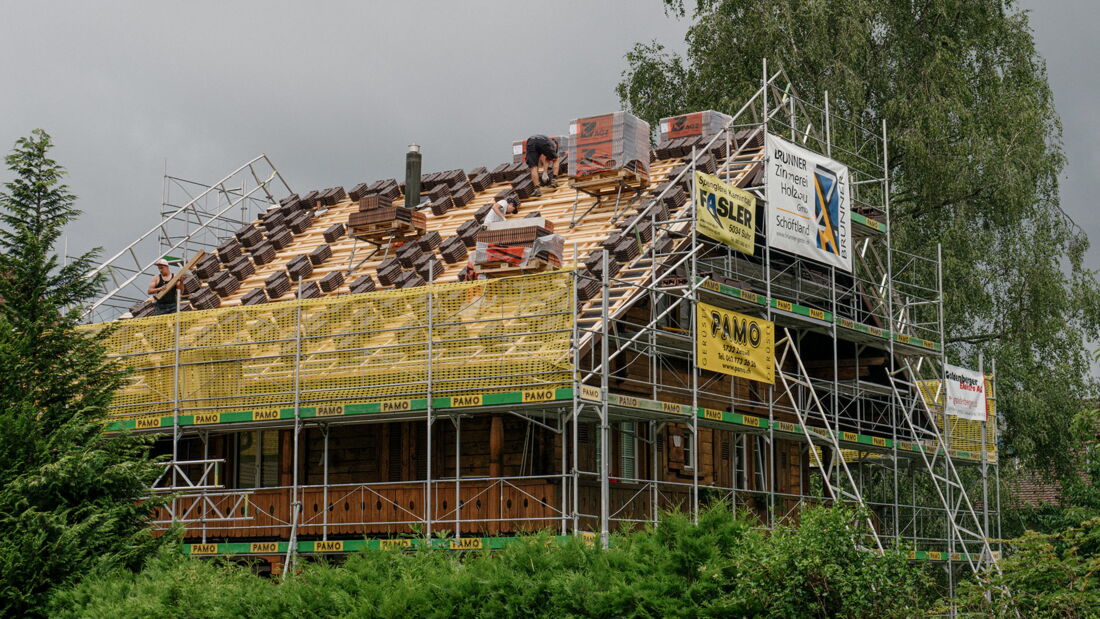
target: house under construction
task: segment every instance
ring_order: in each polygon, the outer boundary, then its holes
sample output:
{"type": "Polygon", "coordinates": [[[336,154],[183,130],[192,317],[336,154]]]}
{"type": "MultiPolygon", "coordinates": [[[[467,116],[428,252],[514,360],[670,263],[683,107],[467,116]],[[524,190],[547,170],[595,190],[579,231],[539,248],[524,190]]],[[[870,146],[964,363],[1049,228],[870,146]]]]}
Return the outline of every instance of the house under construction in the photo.
{"type": "Polygon", "coordinates": [[[698,113],[662,120],[656,150],[650,151],[648,124],[624,112],[575,121],[560,141],[570,173],[534,197],[521,147],[500,167],[420,174],[411,155],[409,177],[296,194],[264,155],[211,185],[167,177],[163,221],[101,267],[109,288],[87,313],[94,329],[109,323],[108,352],[132,372],[114,402],[108,429],[157,434],[156,452],[169,458],[153,491],[175,497],[155,517],[157,527],[184,524],[187,554],[254,556],[277,572],[296,556],[394,547],[495,548],[537,529],[606,543],[608,534],[653,522],[669,508],[693,513],[719,499],[753,513],[763,527],[797,523],[802,505],[842,502],[866,507],[855,528],[869,546],[906,548],[912,559],[942,564],[948,579],[995,564],[999,514],[993,373],[987,370],[988,421],[949,417],[943,407],[943,297],[939,256],[910,255],[891,247],[889,158],[886,127],[864,128],[830,113],[829,103],[800,100],[782,73],[764,70],[759,90],[736,114],[698,113]],[[821,159],[806,190],[819,212],[798,214],[819,244],[802,253],[778,241],[792,229],[769,230],[768,210],[780,202],[770,178],[772,160],[803,169],[821,159]],[[151,317],[144,290],[162,254],[190,263],[181,312],[151,317]],[[697,170],[736,188],[741,211],[717,207],[743,231],[738,243],[714,237],[700,220],[718,211],[704,199],[697,170]],[[510,194],[520,198],[522,208],[503,226],[482,226],[491,204],[510,194]],[[787,144],[784,155],[768,151],[770,144],[787,144]]]}

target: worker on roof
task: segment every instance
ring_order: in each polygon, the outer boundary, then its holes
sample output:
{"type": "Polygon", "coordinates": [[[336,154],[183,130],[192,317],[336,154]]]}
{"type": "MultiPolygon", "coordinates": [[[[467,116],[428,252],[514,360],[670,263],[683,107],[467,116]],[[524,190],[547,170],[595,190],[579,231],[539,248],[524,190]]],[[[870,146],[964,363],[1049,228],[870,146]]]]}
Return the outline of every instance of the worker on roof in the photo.
{"type": "Polygon", "coordinates": [[[529,137],[526,141],[526,149],[525,161],[530,171],[532,183],[535,187],[534,196],[541,196],[540,186],[552,186],[555,177],[559,174],[560,159],[558,154],[559,150],[559,145],[555,139],[539,134],[529,137]],[[553,172],[550,171],[551,161],[553,165],[553,172]]]}
{"type": "Polygon", "coordinates": [[[520,203],[519,199],[513,195],[510,195],[505,198],[500,200],[493,204],[491,210],[486,215],[482,223],[486,226],[493,223],[505,221],[508,214],[513,214],[518,212],[520,203]]]}
{"type": "MultiPolygon", "coordinates": [[[[158,274],[154,275],[147,289],[147,293],[154,296],[165,290],[172,278],[171,270],[168,262],[162,258],[154,263],[158,269],[158,274]]],[[[165,294],[156,300],[154,315],[160,315],[174,313],[178,308],[178,290],[182,288],[182,278],[165,294]]]]}

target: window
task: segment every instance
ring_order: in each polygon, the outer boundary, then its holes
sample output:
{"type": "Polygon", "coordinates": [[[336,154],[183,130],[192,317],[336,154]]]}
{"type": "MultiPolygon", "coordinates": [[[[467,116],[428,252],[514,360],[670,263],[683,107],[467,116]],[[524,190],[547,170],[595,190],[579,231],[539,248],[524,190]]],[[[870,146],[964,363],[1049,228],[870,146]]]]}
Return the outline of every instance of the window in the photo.
{"type": "Polygon", "coordinates": [[[636,422],[623,422],[619,424],[620,448],[620,477],[627,479],[637,479],[637,474],[636,457],[637,449],[636,422]]]}
{"type": "Polygon", "coordinates": [[[762,491],[769,489],[768,476],[767,441],[766,437],[758,436],[755,439],[754,451],[755,461],[755,481],[756,485],[755,490],[762,491]]]}
{"type": "Polygon", "coordinates": [[[693,468],[693,445],[692,436],[690,430],[685,430],[682,435],[684,463],[684,467],[689,470],[693,468]]]}
{"type": "Polygon", "coordinates": [[[734,488],[743,489],[747,488],[746,469],[746,442],[748,437],[744,435],[734,435],[734,481],[733,479],[734,488]]]}
{"type": "Polygon", "coordinates": [[[279,430],[263,430],[259,431],[242,432],[237,435],[237,488],[245,488],[272,487],[278,485],[279,477],[279,430]]]}

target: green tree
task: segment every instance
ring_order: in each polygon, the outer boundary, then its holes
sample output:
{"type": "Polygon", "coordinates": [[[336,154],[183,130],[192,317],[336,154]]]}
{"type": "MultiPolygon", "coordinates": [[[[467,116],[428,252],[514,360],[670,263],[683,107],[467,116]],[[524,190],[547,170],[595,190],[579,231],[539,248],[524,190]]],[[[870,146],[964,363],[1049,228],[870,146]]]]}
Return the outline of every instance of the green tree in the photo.
{"type": "Polygon", "coordinates": [[[0,194],[0,372],[0,486],[0,615],[13,616],[39,615],[50,590],[100,568],[137,567],[158,543],[147,534],[145,521],[151,502],[139,503],[159,471],[147,456],[147,440],[132,436],[104,437],[102,422],[113,393],[123,376],[106,361],[99,336],[77,330],[80,303],[93,296],[96,282],[88,277],[94,255],[90,252],[62,266],[52,250],[65,225],[76,219],[75,198],[62,182],[65,170],[47,156],[52,141],[46,133],[39,130],[19,140],[5,162],[14,177],[0,194]]]}
{"type": "MultiPolygon", "coordinates": [[[[1030,466],[1038,465],[1064,475],[1073,469],[1068,428],[1081,400],[1094,390],[1085,343],[1096,338],[1100,324],[1100,293],[1095,274],[1082,266],[1088,238],[1059,207],[1058,176],[1064,165],[1060,127],[1042,59],[1037,55],[1026,15],[1009,0],[770,0],[696,0],[685,56],[670,53],[657,42],[637,45],[626,57],[628,64],[617,90],[625,106],[650,122],[671,114],[710,108],[733,114],[761,84],[762,59],[785,69],[803,98],[820,102],[827,90],[835,113],[876,130],[885,120],[890,141],[890,171],[893,188],[891,218],[895,248],[927,256],[934,255],[937,242],[943,245],[947,338],[955,361],[974,364],[979,351],[997,362],[1000,410],[1006,421],[1004,440],[1030,466]]],[[[687,13],[682,0],[665,0],[668,11],[681,17],[687,13]]]]}

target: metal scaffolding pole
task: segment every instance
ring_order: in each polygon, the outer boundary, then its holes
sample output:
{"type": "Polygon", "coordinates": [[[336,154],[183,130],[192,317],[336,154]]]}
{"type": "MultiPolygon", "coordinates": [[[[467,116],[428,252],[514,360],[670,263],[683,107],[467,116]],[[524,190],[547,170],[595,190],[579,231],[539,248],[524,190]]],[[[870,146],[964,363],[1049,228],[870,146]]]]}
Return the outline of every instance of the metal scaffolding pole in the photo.
{"type": "Polygon", "coordinates": [[[602,262],[601,311],[601,368],[600,380],[601,388],[599,445],[600,444],[599,479],[600,489],[600,504],[599,521],[601,545],[606,549],[609,545],[609,512],[610,490],[609,484],[610,448],[610,435],[608,401],[608,360],[610,341],[609,314],[610,295],[609,284],[609,258],[607,250],[603,248],[601,258],[602,262]]]}
{"type": "MultiPolygon", "coordinates": [[[[295,567],[297,551],[297,534],[298,522],[302,507],[299,494],[299,481],[298,477],[299,463],[299,437],[301,429],[300,403],[301,387],[300,379],[301,361],[302,327],[302,305],[300,301],[296,303],[294,371],[293,377],[294,389],[294,422],[292,439],[293,443],[292,466],[292,487],[290,509],[291,526],[286,557],[284,562],[283,579],[287,579],[287,574],[293,571],[295,567]]],[[[301,292],[304,279],[300,277],[298,281],[298,289],[297,298],[301,300],[301,292]]]]}

